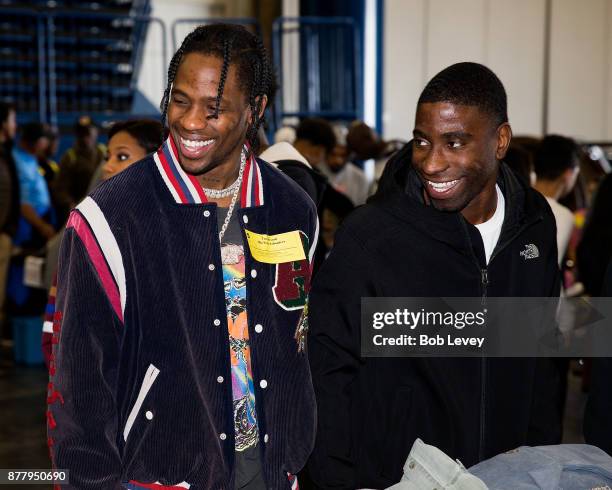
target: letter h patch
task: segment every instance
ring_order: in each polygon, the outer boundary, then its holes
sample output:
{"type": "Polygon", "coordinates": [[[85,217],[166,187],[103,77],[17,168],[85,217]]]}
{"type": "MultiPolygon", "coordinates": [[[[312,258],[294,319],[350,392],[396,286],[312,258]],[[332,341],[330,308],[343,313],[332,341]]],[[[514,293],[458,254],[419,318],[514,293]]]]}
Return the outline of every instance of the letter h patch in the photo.
{"type": "MultiPolygon", "coordinates": [[[[306,302],[310,288],[311,274],[311,267],[308,259],[276,264],[276,274],[275,283],[273,287],[273,295],[276,302],[285,310],[295,310],[303,308],[306,302]]],[[[304,233],[300,232],[306,257],[308,257],[308,239],[304,233]]]]}

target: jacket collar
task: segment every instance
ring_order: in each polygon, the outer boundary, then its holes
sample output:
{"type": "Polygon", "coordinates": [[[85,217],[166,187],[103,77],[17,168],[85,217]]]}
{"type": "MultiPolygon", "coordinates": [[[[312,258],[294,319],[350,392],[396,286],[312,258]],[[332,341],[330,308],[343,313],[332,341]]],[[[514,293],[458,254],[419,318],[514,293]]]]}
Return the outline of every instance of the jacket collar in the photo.
{"type": "MultiPolygon", "coordinates": [[[[175,143],[170,135],[165,142],[153,156],[158,171],[176,203],[183,204],[194,204],[209,203],[202,187],[194,176],[185,172],[179,164],[178,153],[175,143]]],[[[263,206],[264,202],[264,191],[260,167],[255,157],[251,154],[246,163],[243,175],[243,180],[241,190],[241,207],[263,206]]],[[[244,151],[248,152],[248,148],[245,144],[244,151]]]]}

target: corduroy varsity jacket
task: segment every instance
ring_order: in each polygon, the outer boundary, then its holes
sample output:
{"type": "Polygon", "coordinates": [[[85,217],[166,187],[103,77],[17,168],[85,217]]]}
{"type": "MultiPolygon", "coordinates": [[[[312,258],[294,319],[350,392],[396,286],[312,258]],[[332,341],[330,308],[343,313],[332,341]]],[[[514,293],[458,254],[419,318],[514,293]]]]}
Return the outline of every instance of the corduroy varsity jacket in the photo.
{"type": "MultiPolygon", "coordinates": [[[[100,186],[71,213],[60,254],[56,310],[53,321],[54,349],[50,365],[48,425],[49,442],[54,468],[70,470],[70,487],[84,489],[149,488],[234,489],[234,426],[227,318],[215,203],[208,203],[199,183],[179,167],[173,142],[169,139],[160,150],[100,186]]],[[[288,489],[295,484],[292,476],[303,467],[314,443],[315,405],[307,358],[295,339],[310,285],[310,262],[318,234],[318,220],[313,202],[298,186],[267,163],[252,157],[246,164],[237,214],[244,240],[247,293],[248,325],[263,469],[268,488],[288,489]],[[244,230],[271,236],[296,230],[302,238],[305,260],[276,264],[257,262],[251,254],[244,230]]]]}

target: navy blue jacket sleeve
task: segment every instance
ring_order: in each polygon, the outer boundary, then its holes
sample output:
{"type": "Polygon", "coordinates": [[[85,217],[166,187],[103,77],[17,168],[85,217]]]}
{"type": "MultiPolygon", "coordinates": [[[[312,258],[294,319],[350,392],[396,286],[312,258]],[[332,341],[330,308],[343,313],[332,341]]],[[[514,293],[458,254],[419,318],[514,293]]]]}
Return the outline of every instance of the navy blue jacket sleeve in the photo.
{"type": "Polygon", "coordinates": [[[59,332],[53,354],[55,367],[50,378],[48,418],[48,432],[51,456],[54,468],[69,470],[70,485],[62,488],[97,489],[110,489],[121,488],[121,460],[117,444],[118,424],[118,412],[116,404],[116,390],[119,346],[123,327],[111,305],[85,247],[74,229],[67,229],[62,243],[59,266],[58,287],[55,321],[59,326],[59,332]]]}
{"type": "Polygon", "coordinates": [[[360,350],[360,312],[361,296],[374,296],[369,278],[366,254],[358,241],[344,227],[337,234],[334,247],[328,259],[315,279],[310,297],[310,326],[308,347],[311,370],[317,403],[318,420],[315,447],[309,463],[309,470],[313,481],[318,488],[355,488],[356,477],[353,451],[355,435],[351,428],[351,386],[357,375],[361,363],[360,350]]]}

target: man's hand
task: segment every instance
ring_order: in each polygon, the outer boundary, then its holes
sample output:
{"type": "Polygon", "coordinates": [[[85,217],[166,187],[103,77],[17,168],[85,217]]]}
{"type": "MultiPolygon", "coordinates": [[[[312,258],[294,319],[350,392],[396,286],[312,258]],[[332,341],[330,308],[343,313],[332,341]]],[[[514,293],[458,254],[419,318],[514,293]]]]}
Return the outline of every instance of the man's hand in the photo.
{"type": "Polygon", "coordinates": [[[36,211],[31,205],[26,203],[22,203],[21,208],[21,212],[23,216],[38,233],[47,241],[55,235],[56,233],[55,229],[48,223],[41,218],[36,211]]]}

